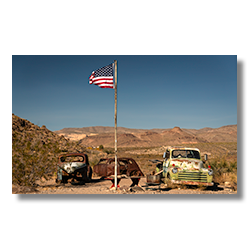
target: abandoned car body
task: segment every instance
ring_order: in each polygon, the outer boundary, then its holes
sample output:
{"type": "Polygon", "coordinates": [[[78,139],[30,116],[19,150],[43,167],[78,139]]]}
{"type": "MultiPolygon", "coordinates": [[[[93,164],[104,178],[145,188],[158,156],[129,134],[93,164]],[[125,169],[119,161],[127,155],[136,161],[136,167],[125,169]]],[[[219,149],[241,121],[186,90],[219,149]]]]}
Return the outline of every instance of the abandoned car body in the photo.
{"type": "Polygon", "coordinates": [[[71,178],[71,183],[74,184],[83,184],[90,181],[92,176],[92,169],[89,165],[88,157],[86,154],[82,153],[71,153],[67,154],[63,154],[59,156],[59,160],[57,168],[57,177],[56,182],[59,183],[67,183],[71,178]]]}
{"type": "MultiPolygon", "coordinates": [[[[135,160],[131,158],[118,158],[117,161],[117,174],[118,178],[117,179],[119,184],[120,179],[124,177],[125,178],[131,178],[132,182],[132,186],[137,185],[141,177],[145,176],[144,175],[135,160]]],[[[113,180],[115,172],[115,158],[104,158],[100,159],[99,163],[93,167],[93,171],[98,175],[104,177],[111,177],[108,179],[113,180]]]]}
{"type": "MultiPolygon", "coordinates": [[[[162,171],[161,176],[166,184],[169,180],[172,182],[177,184],[198,185],[213,186],[212,178],[213,180],[213,171],[209,165],[208,168],[205,168],[204,163],[201,158],[199,149],[195,148],[173,147],[168,147],[164,153],[163,157],[164,159],[163,164],[158,164],[156,168],[156,172],[162,171]]],[[[207,155],[205,155],[205,162],[207,159],[207,155]]]]}

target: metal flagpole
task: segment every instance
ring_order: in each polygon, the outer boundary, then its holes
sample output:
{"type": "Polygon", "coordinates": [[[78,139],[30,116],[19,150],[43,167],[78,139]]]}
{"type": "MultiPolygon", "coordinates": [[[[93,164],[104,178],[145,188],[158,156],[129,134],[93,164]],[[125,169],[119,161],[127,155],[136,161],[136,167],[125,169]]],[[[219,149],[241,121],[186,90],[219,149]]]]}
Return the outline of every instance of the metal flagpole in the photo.
{"type": "Polygon", "coordinates": [[[114,116],[115,120],[115,191],[117,188],[117,60],[114,60],[115,78],[115,118],[114,116]]]}

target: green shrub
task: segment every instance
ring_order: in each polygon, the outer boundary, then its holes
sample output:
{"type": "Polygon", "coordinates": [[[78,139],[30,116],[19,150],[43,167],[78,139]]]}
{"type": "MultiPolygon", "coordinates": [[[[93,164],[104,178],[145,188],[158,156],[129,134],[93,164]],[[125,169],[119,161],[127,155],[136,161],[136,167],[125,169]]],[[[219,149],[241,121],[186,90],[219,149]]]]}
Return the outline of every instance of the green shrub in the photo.
{"type": "Polygon", "coordinates": [[[35,186],[35,181],[42,178],[47,179],[52,176],[56,169],[56,165],[57,159],[55,156],[56,153],[60,151],[56,146],[51,144],[47,145],[42,143],[41,141],[37,139],[32,141],[27,141],[27,138],[20,139],[14,138],[12,144],[12,183],[17,184],[21,186],[35,186]]]}
{"type": "Polygon", "coordinates": [[[231,186],[233,186],[236,191],[237,187],[237,161],[228,161],[225,156],[224,158],[219,159],[221,158],[214,159],[208,162],[206,165],[210,165],[214,172],[214,179],[213,177],[214,182],[216,182],[222,184],[226,182],[229,182],[231,186]]]}

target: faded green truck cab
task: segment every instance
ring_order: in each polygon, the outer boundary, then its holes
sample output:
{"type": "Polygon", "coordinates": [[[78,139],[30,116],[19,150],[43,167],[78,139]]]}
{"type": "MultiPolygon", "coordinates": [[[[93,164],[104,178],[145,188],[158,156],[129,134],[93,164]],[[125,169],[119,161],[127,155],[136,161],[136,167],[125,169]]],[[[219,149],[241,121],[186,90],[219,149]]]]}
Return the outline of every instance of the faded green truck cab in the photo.
{"type": "MultiPolygon", "coordinates": [[[[198,185],[213,186],[212,178],[213,180],[213,171],[209,165],[206,169],[202,160],[201,155],[199,149],[195,148],[173,147],[168,147],[164,153],[163,156],[164,159],[163,164],[159,164],[156,168],[156,172],[162,171],[161,176],[166,184],[169,180],[174,183],[179,184],[194,185],[198,185]]],[[[207,159],[207,155],[205,155],[205,162],[207,159]]]]}

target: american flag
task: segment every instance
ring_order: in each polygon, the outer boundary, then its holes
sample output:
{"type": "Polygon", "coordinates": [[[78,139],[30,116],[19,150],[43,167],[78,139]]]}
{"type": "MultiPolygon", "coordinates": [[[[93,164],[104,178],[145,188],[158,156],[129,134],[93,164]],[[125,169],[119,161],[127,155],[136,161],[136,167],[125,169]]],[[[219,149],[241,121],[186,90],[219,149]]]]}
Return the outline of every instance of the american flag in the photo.
{"type": "Polygon", "coordinates": [[[91,76],[89,78],[89,84],[93,84],[97,85],[101,88],[114,88],[113,75],[113,64],[111,64],[104,67],[98,69],[92,72],[91,76]]]}

